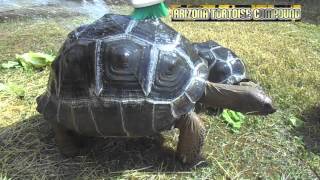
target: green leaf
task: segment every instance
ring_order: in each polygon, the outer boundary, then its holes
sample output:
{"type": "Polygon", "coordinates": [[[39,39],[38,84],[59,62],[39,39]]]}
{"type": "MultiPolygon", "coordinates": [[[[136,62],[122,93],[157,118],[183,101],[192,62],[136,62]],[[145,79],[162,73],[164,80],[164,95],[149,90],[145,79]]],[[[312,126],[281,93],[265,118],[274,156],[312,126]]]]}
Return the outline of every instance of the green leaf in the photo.
{"type": "Polygon", "coordinates": [[[228,114],[230,114],[230,117],[236,122],[237,122],[241,121],[240,117],[237,115],[235,111],[228,110],[228,114]]]}
{"type": "Polygon", "coordinates": [[[238,116],[239,118],[244,120],[245,118],[244,114],[243,114],[240,112],[235,112],[238,116]]]}
{"type": "Polygon", "coordinates": [[[293,116],[293,118],[292,116],[289,120],[292,126],[297,127],[301,127],[304,123],[305,122],[301,120],[293,116]]]}
{"type": "Polygon", "coordinates": [[[3,91],[9,94],[16,96],[20,98],[23,98],[25,95],[25,91],[23,87],[14,83],[5,84],[1,83],[0,84],[0,91],[3,91]]]}
{"type": "Polygon", "coordinates": [[[9,83],[11,84],[8,84],[6,89],[9,93],[21,98],[25,96],[25,91],[23,87],[19,85],[13,83],[9,83]]]}
{"type": "Polygon", "coordinates": [[[221,115],[222,119],[230,125],[232,131],[234,132],[238,132],[238,131],[241,127],[241,126],[244,122],[245,121],[245,117],[242,113],[233,111],[232,110],[224,109],[221,115]]]}
{"type": "Polygon", "coordinates": [[[235,123],[227,112],[223,112],[225,113],[222,113],[222,116],[225,121],[229,124],[233,126],[234,126],[235,123]]]}
{"type": "Polygon", "coordinates": [[[1,68],[7,69],[19,67],[20,65],[18,62],[14,61],[7,61],[9,62],[3,63],[1,64],[1,68]]]}
{"type": "Polygon", "coordinates": [[[33,58],[38,59],[42,61],[44,61],[47,63],[45,64],[50,64],[54,61],[55,57],[51,55],[43,53],[37,52],[39,53],[29,52],[29,56],[31,56],[33,58]]]}
{"type": "Polygon", "coordinates": [[[16,58],[20,63],[26,70],[34,68],[42,68],[49,65],[53,62],[55,57],[47,54],[42,53],[38,53],[30,52],[20,55],[16,55],[16,58]]]}

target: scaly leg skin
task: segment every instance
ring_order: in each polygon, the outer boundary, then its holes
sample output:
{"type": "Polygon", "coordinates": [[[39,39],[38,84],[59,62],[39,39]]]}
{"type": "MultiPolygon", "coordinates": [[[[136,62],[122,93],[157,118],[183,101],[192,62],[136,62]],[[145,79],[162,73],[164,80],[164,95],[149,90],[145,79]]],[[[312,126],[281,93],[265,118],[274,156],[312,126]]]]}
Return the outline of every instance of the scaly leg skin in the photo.
{"type": "Polygon", "coordinates": [[[202,148],[204,143],[205,135],[205,128],[202,122],[195,112],[193,112],[183,117],[176,123],[176,127],[180,130],[179,140],[177,150],[178,157],[182,160],[183,163],[189,164],[193,164],[200,160],[200,156],[202,148]]]}
{"type": "Polygon", "coordinates": [[[55,135],[55,139],[59,149],[61,153],[67,157],[72,157],[78,155],[80,152],[81,140],[80,135],[78,135],[75,133],[70,131],[58,124],[54,123],[52,123],[53,128],[55,135]]]}

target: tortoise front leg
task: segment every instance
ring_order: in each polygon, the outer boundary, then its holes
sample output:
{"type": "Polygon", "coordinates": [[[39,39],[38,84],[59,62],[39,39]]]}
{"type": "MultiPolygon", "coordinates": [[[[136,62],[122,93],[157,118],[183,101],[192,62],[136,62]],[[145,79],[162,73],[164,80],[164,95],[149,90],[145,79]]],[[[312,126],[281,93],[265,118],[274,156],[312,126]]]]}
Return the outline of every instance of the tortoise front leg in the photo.
{"type": "Polygon", "coordinates": [[[182,160],[183,163],[191,164],[196,162],[196,161],[200,159],[200,156],[202,148],[204,143],[205,135],[205,128],[202,122],[195,112],[193,112],[183,117],[176,123],[176,127],[180,130],[179,140],[177,150],[178,157],[182,160]]]}
{"type": "Polygon", "coordinates": [[[80,135],[78,135],[71,131],[56,123],[52,123],[52,125],[55,135],[55,139],[59,149],[62,154],[68,157],[72,157],[77,155],[80,151],[81,140],[80,135]]]}

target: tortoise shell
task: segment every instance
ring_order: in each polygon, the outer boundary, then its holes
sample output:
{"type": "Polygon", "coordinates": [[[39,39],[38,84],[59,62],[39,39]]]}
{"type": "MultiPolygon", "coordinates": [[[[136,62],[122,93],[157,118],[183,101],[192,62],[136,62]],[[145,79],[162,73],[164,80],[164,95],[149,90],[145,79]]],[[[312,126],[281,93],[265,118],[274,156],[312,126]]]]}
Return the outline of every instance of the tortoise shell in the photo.
{"type": "Polygon", "coordinates": [[[247,78],[245,65],[238,57],[236,54],[229,49],[224,47],[213,41],[208,41],[201,43],[194,43],[194,47],[199,55],[203,58],[207,60],[208,64],[209,72],[208,80],[211,82],[227,84],[237,84],[247,78]]]}
{"type": "Polygon", "coordinates": [[[108,14],[90,25],[81,26],[69,34],[56,59],[52,64],[47,91],[37,99],[38,105],[37,110],[44,115],[44,118],[52,122],[61,124],[68,129],[84,135],[95,136],[147,136],[171,128],[177,119],[193,110],[196,102],[203,94],[208,74],[207,62],[199,57],[192,44],[184,37],[158,19],[136,21],[127,16],[108,14]]]}

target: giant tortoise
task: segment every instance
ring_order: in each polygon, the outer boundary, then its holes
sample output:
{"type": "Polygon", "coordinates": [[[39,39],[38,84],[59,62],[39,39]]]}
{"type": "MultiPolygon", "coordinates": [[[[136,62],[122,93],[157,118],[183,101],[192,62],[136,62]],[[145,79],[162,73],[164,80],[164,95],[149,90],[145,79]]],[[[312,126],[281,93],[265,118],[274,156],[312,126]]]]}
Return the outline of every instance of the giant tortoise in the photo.
{"type": "Polygon", "coordinates": [[[75,155],[78,151],[78,143],[77,138],[85,136],[98,137],[137,137],[153,135],[165,130],[170,130],[176,126],[180,131],[177,153],[183,162],[188,163],[196,162],[199,158],[205,135],[205,127],[194,111],[195,103],[204,103],[207,107],[220,108],[228,108],[247,113],[266,115],[275,111],[270,98],[258,87],[247,85],[232,85],[244,78],[244,66],[234,53],[212,42],[193,44],[183,36],[168,26],[159,19],[135,20],[123,15],[106,14],[105,16],[91,24],[82,26],[71,32],[51,66],[51,71],[46,92],[37,98],[38,105],[37,110],[52,124],[55,134],[56,141],[62,153],[68,156],[75,155]]]}

